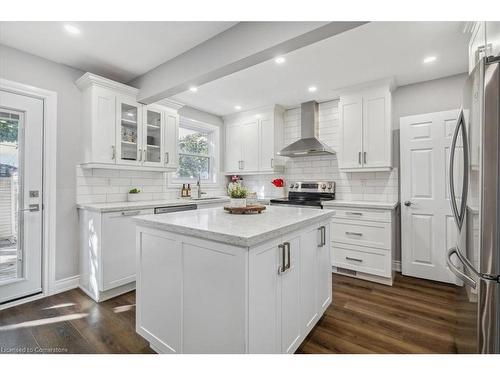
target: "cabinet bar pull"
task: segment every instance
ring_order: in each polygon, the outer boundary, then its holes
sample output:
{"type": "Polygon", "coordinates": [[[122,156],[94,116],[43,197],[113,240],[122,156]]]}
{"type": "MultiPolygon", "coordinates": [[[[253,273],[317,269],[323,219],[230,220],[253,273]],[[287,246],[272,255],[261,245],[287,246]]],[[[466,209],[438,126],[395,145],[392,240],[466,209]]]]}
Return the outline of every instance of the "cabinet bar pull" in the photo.
{"type": "Polygon", "coordinates": [[[361,164],[361,152],[358,152],[358,164],[361,164]]]}
{"type": "Polygon", "coordinates": [[[274,168],[274,158],[271,158],[271,168],[274,168]]]}
{"type": "Polygon", "coordinates": [[[345,234],[349,235],[362,236],[362,233],[356,232],[354,232],[346,231],[345,234]]]}
{"type": "Polygon", "coordinates": [[[346,215],[354,215],[361,216],[364,214],[360,212],[352,212],[346,211],[346,213],[345,211],[346,215]]]}
{"type": "Polygon", "coordinates": [[[112,155],[111,159],[114,160],[116,157],[116,150],[114,145],[111,146],[112,151],[112,155]]]}
{"type": "Polygon", "coordinates": [[[147,161],[147,150],[145,149],[143,150],[144,156],[144,161],[147,161]]]}
{"type": "Polygon", "coordinates": [[[245,168],[243,159],[241,162],[242,164],[242,168],[240,169],[244,169],[245,168]]]}
{"type": "Polygon", "coordinates": [[[359,262],[363,262],[363,260],[361,259],[349,257],[346,256],[345,259],[347,260],[359,262]]]}
{"type": "Polygon", "coordinates": [[[279,275],[280,274],[286,271],[285,254],[285,248],[284,244],[282,244],[278,245],[278,247],[281,251],[281,255],[282,261],[281,265],[278,270],[279,275]]]}
{"type": "Polygon", "coordinates": [[[364,164],[368,163],[367,162],[367,152],[364,152],[363,154],[364,164]]]}
{"type": "Polygon", "coordinates": [[[322,247],[326,245],[326,230],[325,226],[320,226],[318,229],[319,233],[320,231],[320,236],[321,238],[320,243],[318,247],[322,247]]]}
{"type": "Polygon", "coordinates": [[[169,162],[169,152],[165,152],[165,164],[168,164],[169,162]]]}
{"type": "Polygon", "coordinates": [[[291,269],[290,268],[291,264],[290,253],[290,243],[288,242],[284,242],[284,245],[286,249],[287,255],[287,262],[285,270],[291,269]]]}
{"type": "Polygon", "coordinates": [[[139,148],[138,150],[139,152],[139,161],[142,161],[142,149],[139,148]]]}

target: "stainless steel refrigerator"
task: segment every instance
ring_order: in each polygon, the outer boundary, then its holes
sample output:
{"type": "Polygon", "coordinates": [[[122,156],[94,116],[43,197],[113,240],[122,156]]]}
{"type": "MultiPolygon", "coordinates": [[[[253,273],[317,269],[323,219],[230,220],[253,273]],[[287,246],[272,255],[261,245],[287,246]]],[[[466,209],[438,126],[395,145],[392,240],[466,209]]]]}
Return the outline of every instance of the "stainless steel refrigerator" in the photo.
{"type": "Polygon", "coordinates": [[[456,344],[459,353],[500,353],[500,237],[499,233],[500,213],[500,57],[484,57],[476,66],[467,79],[463,94],[462,109],[456,126],[450,151],[449,180],[450,201],[458,233],[456,247],[449,250],[447,256],[448,267],[463,281],[462,292],[457,301],[457,321],[456,344]]]}

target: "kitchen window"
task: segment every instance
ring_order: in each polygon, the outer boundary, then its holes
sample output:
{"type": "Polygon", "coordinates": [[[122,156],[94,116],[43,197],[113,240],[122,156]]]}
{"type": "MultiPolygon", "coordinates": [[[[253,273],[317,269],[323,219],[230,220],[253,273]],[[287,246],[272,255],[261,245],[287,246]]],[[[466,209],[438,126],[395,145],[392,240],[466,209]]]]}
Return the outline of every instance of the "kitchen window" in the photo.
{"type": "Polygon", "coordinates": [[[219,135],[219,131],[216,127],[180,117],[178,147],[179,167],[173,178],[173,183],[195,183],[199,175],[203,183],[216,183],[217,174],[219,135]]]}

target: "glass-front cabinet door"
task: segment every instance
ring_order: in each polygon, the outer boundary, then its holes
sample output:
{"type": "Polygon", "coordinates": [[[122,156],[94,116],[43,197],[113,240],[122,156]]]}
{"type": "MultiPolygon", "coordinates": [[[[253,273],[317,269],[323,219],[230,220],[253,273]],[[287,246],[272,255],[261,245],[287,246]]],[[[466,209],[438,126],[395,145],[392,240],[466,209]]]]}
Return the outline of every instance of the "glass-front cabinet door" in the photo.
{"type": "Polygon", "coordinates": [[[117,100],[117,119],[119,124],[118,128],[117,153],[117,161],[121,164],[141,164],[143,157],[143,151],[141,145],[141,135],[142,114],[140,110],[140,105],[132,101],[122,100],[117,100]]]}
{"type": "Polygon", "coordinates": [[[152,107],[146,107],[144,116],[145,118],[144,133],[145,135],[143,139],[144,148],[143,152],[144,164],[152,166],[162,166],[163,158],[163,143],[164,121],[164,117],[163,112],[152,107]]]}

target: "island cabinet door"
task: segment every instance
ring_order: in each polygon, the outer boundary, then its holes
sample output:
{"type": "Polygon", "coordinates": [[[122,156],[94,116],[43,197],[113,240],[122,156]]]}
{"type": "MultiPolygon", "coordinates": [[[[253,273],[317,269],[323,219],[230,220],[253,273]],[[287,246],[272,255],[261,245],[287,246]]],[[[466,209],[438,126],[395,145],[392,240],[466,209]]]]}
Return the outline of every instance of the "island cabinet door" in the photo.
{"type": "Polygon", "coordinates": [[[285,238],[284,244],[285,248],[285,256],[286,270],[281,273],[281,326],[282,348],[282,353],[294,353],[302,340],[300,319],[301,315],[300,300],[300,260],[301,246],[300,235],[290,238],[285,238]]]}
{"type": "Polygon", "coordinates": [[[175,237],[163,232],[139,228],[137,230],[137,283],[136,298],[137,302],[136,319],[136,329],[139,334],[148,340],[153,349],[161,353],[182,353],[182,266],[183,262],[182,251],[182,243],[175,237]]]}
{"type": "Polygon", "coordinates": [[[249,353],[281,353],[281,278],[280,269],[282,266],[283,245],[281,239],[277,239],[266,243],[250,250],[249,261],[249,353]]]}
{"type": "Polygon", "coordinates": [[[328,221],[319,225],[320,241],[320,246],[316,247],[317,263],[316,265],[317,269],[317,275],[316,284],[318,308],[320,316],[332,302],[332,269],[330,255],[330,248],[331,244],[330,237],[330,225],[328,221]]]}
{"type": "Polygon", "coordinates": [[[321,237],[320,226],[313,226],[304,231],[300,238],[301,244],[300,260],[301,262],[301,276],[300,280],[301,298],[301,324],[305,334],[310,331],[319,318],[317,285],[321,276],[317,273],[318,265],[318,256],[321,237]]]}

